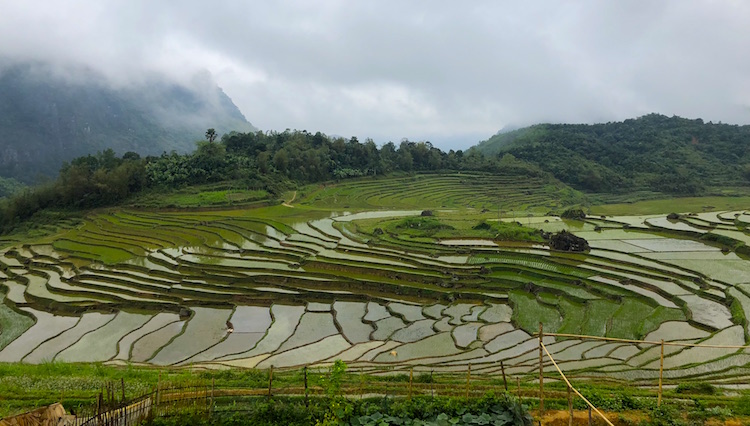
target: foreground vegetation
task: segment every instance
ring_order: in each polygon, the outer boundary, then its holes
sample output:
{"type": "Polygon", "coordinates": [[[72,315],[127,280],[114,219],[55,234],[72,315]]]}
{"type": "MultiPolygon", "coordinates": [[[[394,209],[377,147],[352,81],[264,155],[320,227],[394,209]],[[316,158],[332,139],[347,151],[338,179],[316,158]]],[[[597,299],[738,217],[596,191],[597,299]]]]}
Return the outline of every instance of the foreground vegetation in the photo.
{"type": "MultiPolygon", "coordinates": [[[[472,385],[472,396],[468,401],[463,395],[466,383],[463,375],[414,375],[414,397],[408,395],[409,375],[363,376],[356,372],[326,368],[308,370],[309,398],[291,394],[292,388],[300,390],[304,379],[303,370],[274,371],[274,397],[267,399],[268,371],[234,369],[221,371],[208,371],[184,369],[157,369],[132,366],[118,367],[95,364],[76,364],[49,363],[41,365],[0,364],[0,396],[4,402],[0,409],[0,417],[61,401],[67,410],[83,415],[93,411],[98,393],[112,382],[119,401],[121,382],[125,384],[126,400],[151,392],[158,384],[163,388],[201,383],[213,387],[215,397],[212,417],[188,407],[181,415],[153,419],[151,424],[164,425],[199,424],[225,425],[240,424],[291,424],[296,425],[331,424],[373,425],[380,424],[409,424],[407,419],[445,420],[452,424],[484,424],[480,418],[500,422],[511,419],[508,424],[528,424],[527,409],[538,419],[538,386],[532,382],[521,382],[519,389],[512,383],[509,396],[505,396],[502,379],[480,380],[472,385]],[[455,389],[452,398],[443,394],[447,388],[455,389]],[[239,391],[248,392],[244,397],[239,391]]],[[[618,419],[637,419],[645,424],[694,424],[727,419],[750,420],[750,393],[735,394],[701,382],[676,386],[665,393],[664,404],[657,409],[653,390],[623,387],[616,384],[596,383],[579,384],[581,393],[619,425],[618,419]]],[[[555,383],[546,385],[545,406],[547,411],[568,410],[565,388],[555,383]]],[[[576,399],[574,405],[576,412],[588,409],[582,400],[576,399]]]]}

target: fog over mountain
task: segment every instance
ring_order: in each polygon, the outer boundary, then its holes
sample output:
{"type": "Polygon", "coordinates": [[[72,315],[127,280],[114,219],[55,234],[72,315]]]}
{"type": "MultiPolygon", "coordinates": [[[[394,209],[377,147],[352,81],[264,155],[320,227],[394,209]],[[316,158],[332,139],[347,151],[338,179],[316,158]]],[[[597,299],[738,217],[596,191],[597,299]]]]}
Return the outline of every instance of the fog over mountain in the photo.
{"type": "Polygon", "coordinates": [[[542,122],[590,123],[623,120],[652,112],[740,124],[750,123],[750,55],[744,54],[750,44],[750,2],[740,1],[675,0],[602,2],[597,0],[515,2],[477,1],[468,3],[426,0],[410,1],[349,2],[340,0],[268,2],[203,1],[157,2],[143,0],[71,1],[42,0],[31,2],[4,2],[0,16],[0,54],[10,58],[85,65],[105,75],[112,84],[124,85],[145,80],[155,71],[183,84],[198,72],[207,71],[257,127],[266,130],[303,129],[347,136],[372,137],[378,142],[428,139],[442,148],[466,148],[509,125],[522,126],[542,122]]]}
{"type": "Polygon", "coordinates": [[[0,172],[0,177],[11,177],[31,183],[40,176],[55,176],[63,161],[111,148],[118,154],[133,152],[143,155],[158,155],[166,151],[188,152],[194,149],[196,140],[202,140],[206,129],[213,126],[219,133],[255,130],[232,102],[207,74],[197,74],[191,80],[179,83],[164,75],[152,74],[126,84],[115,84],[99,72],[87,67],[30,62],[23,63],[6,61],[0,68],[0,172]]]}

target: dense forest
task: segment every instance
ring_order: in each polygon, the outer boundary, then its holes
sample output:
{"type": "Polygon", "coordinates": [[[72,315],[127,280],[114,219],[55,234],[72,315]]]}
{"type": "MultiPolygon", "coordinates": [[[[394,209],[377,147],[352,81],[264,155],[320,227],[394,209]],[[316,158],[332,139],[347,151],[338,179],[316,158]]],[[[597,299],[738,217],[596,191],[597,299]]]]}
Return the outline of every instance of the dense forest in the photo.
{"type": "Polygon", "coordinates": [[[372,140],[359,141],[355,138],[330,137],[323,134],[304,131],[229,133],[214,142],[213,128],[206,132],[207,140],[198,142],[194,152],[186,154],[173,152],[155,156],[142,157],[132,151],[118,157],[112,149],[77,158],[63,166],[56,181],[25,190],[0,202],[0,230],[6,232],[43,209],[86,209],[116,204],[135,194],[148,190],[159,191],[214,182],[235,181],[248,188],[265,190],[275,196],[297,185],[363,176],[376,176],[396,172],[455,171],[466,170],[518,175],[543,176],[548,175],[535,166],[511,157],[488,157],[476,151],[466,154],[461,151],[444,152],[427,142],[402,141],[399,145],[388,143],[379,148],[372,140]]]}
{"type": "Polygon", "coordinates": [[[487,155],[509,154],[534,164],[574,187],[592,192],[624,192],[647,190],[678,195],[699,195],[712,187],[733,187],[746,185],[750,179],[750,126],[740,126],[717,123],[705,123],[700,119],[693,120],[656,114],[650,114],[639,118],[601,124],[541,124],[497,135],[473,148],[487,155]]]}

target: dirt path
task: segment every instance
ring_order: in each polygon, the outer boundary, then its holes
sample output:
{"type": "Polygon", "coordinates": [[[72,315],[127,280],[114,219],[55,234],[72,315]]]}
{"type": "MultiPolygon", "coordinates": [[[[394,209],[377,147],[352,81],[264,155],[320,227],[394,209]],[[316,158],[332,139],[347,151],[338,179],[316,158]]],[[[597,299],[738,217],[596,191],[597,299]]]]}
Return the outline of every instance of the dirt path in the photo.
{"type": "Polygon", "coordinates": [[[295,207],[290,204],[296,199],[297,191],[295,190],[293,194],[293,197],[288,201],[283,202],[282,205],[288,207],[293,208],[295,207]]]}

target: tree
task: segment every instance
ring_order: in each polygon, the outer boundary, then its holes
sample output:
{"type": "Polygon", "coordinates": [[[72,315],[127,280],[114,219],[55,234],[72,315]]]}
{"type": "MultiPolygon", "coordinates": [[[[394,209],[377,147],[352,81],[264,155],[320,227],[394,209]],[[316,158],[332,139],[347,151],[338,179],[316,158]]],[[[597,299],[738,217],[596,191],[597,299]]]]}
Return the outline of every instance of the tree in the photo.
{"type": "Polygon", "coordinates": [[[216,139],[217,135],[217,134],[214,128],[208,128],[205,134],[206,139],[211,143],[212,142],[216,139]]]}

